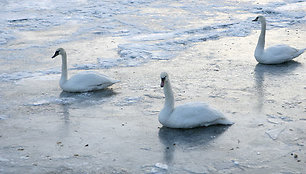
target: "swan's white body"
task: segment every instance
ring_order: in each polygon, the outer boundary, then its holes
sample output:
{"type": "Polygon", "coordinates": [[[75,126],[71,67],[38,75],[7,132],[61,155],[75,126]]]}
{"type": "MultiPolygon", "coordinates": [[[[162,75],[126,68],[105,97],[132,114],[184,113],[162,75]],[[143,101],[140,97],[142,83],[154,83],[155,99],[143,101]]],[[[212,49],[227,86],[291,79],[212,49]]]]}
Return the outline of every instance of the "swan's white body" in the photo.
{"type": "Polygon", "coordinates": [[[222,113],[210,107],[204,103],[189,103],[175,107],[174,106],[174,98],[169,78],[167,73],[163,72],[161,75],[162,82],[160,87],[164,87],[165,100],[165,104],[159,115],[159,122],[164,126],[171,128],[192,128],[196,127],[207,126],[217,124],[221,124],[230,125],[234,123],[225,118],[222,113]]]}
{"type": "Polygon", "coordinates": [[[254,21],[258,21],[258,19],[261,23],[261,32],[258,41],[254,56],[259,63],[266,64],[278,64],[286,62],[291,60],[297,57],[303,53],[306,49],[306,48],[302,49],[299,50],[289,46],[285,45],[277,45],[264,49],[265,45],[266,22],[266,19],[262,16],[258,16],[254,21]]]}
{"type": "Polygon", "coordinates": [[[120,81],[116,80],[115,80],[103,75],[96,72],[91,72],[89,71],[80,73],[73,76],[68,80],[67,63],[67,56],[65,50],[62,48],[58,48],[60,49],[57,49],[53,57],[52,58],[56,57],[57,55],[61,55],[62,57],[62,72],[60,82],[59,81],[60,86],[64,91],[69,92],[85,92],[89,91],[100,90],[108,87],[120,81]]]}

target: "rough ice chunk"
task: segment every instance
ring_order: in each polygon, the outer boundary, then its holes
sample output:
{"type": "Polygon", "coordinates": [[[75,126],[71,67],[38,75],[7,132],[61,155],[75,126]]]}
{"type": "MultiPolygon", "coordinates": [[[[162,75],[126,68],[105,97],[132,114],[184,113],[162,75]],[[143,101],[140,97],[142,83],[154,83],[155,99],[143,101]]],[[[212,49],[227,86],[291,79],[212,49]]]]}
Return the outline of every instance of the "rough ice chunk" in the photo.
{"type": "Polygon", "coordinates": [[[276,121],[271,119],[267,119],[268,122],[274,124],[278,124],[280,123],[276,121]]]}
{"type": "Polygon", "coordinates": [[[156,167],[161,169],[168,170],[168,165],[160,163],[156,163],[155,166],[156,167]]]}
{"type": "Polygon", "coordinates": [[[11,116],[5,115],[0,115],[0,120],[4,120],[9,118],[11,116]]]}
{"type": "Polygon", "coordinates": [[[24,159],[25,160],[29,159],[29,156],[21,156],[20,159],[24,159]]]}
{"type": "Polygon", "coordinates": [[[238,161],[234,160],[232,160],[233,164],[236,166],[238,166],[240,163],[238,161]]]}
{"type": "Polygon", "coordinates": [[[43,99],[38,101],[37,101],[32,104],[34,106],[39,106],[51,104],[49,103],[51,102],[45,99],[43,99]]]}
{"type": "Polygon", "coordinates": [[[284,128],[277,128],[275,129],[270,129],[265,132],[268,136],[274,140],[276,140],[281,133],[286,129],[284,128]]]}
{"type": "Polygon", "coordinates": [[[168,165],[161,163],[157,163],[153,166],[150,166],[150,168],[151,168],[149,173],[154,174],[159,174],[164,173],[168,171],[168,165]]]}
{"type": "Polygon", "coordinates": [[[289,122],[293,121],[290,117],[286,116],[280,116],[279,118],[284,121],[289,122]]]}

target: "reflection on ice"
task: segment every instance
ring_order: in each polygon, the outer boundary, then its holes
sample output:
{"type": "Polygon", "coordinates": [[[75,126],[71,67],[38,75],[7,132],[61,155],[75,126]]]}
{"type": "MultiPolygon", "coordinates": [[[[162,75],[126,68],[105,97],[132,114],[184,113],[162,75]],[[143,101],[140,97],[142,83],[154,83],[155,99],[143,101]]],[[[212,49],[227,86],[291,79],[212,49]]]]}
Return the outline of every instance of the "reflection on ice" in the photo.
{"type": "Polygon", "coordinates": [[[265,78],[273,77],[274,80],[279,82],[276,83],[280,83],[283,81],[279,81],[278,80],[284,75],[285,75],[294,71],[294,70],[302,65],[301,63],[294,61],[290,61],[288,62],[283,64],[275,65],[269,65],[257,64],[254,70],[254,75],[255,85],[257,100],[257,111],[261,113],[265,100],[264,98],[266,89],[266,85],[271,82],[267,82],[267,84],[264,84],[265,78]]]}
{"type": "Polygon", "coordinates": [[[217,125],[215,126],[203,127],[192,129],[173,129],[165,127],[160,128],[159,133],[159,138],[162,144],[165,146],[164,151],[164,161],[168,163],[166,164],[170,164],[173,162],[174,158],[175,149],[179,148],[177,149],[191,150],[194,148],[204,147],[209,144],[209,142],[215,139],[228,129],[228,126],[217,125]]]}
{"type": "Polygon", "coordinates": [[[76,93],[71,93],[63,91],[60,94],[60,98],[73,98],[79,101],[92,100],[97,100],[95,101],[101,100],[101,99],[110,97],[116,94],[116,93],[113,89],[109,88],[101,90],[92,92],[76,93]]]}
{"type": "Polygon", "coordinates": [[[75,93],[71,93],[63,91],[60,93],[59,97],[55,97],[55,96],[36,100],[30,104],[27,105],[34,106],[41,106],[53,104],[61,105],[65,105],[80,104],[84,106],[91,105],[99,104],[105,101],[105,99],[110,97],[116,94],[117,93],[112,90],[114,89],[106,89],[102,90],[96,91],[95,92],[75,93]]]}
{"type": "Polygon", "coordinates": [[[106,101],[104,100],[116,94],[112,89],[107,88],[107,89],[97,91],[81,93],[71,93],[63,91],[61,92],[60,97],[61,104],[65,105],[68,104],[68,105],[73,104],[80,104],[84,106],[90,106],[100,104],[106,101]]]}

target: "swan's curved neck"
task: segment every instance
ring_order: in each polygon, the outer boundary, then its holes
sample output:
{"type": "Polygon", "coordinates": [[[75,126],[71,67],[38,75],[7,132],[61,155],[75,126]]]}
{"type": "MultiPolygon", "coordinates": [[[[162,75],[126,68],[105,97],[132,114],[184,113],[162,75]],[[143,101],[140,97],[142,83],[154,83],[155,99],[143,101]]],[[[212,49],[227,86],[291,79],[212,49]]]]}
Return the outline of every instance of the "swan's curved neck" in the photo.
{"type": "Polygon", "coordinates": [[[169,80],[167,80],[164,85],[164,89],[165,99],[164,109],[165,109],[170,112],[172,112],[172,111],[174,107],[174,98],[172,88],[169,80]]]}
{"type": "Polygon", "coordinates": [[[261,55],[263,53],[265,44],[265,40],[266,26],[266,22],[263,18],[263,20],[261,20],[261,31],[258,41],[257,46],[255,52],[255,58],[256,56],[257,55],[261,55]]]}
{"type": "Polygon", "coordinates": [[[61,75],[60,84],[62,84],[66,82],[68,77],[67,66],[67,56],[65,52],[61,54],[62,56],[62,71],[61,75]]]}

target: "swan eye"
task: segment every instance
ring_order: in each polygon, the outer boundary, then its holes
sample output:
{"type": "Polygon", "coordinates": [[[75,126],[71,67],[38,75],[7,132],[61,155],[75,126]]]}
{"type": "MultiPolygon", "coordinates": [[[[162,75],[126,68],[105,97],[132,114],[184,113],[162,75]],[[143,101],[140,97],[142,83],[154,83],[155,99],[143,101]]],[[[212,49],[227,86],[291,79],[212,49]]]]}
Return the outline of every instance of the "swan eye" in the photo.
{"type": "Polygon", "coordinates": [[[163,80],[164,82],[166,77],[161,78],[162,82],[163,80]]]}

